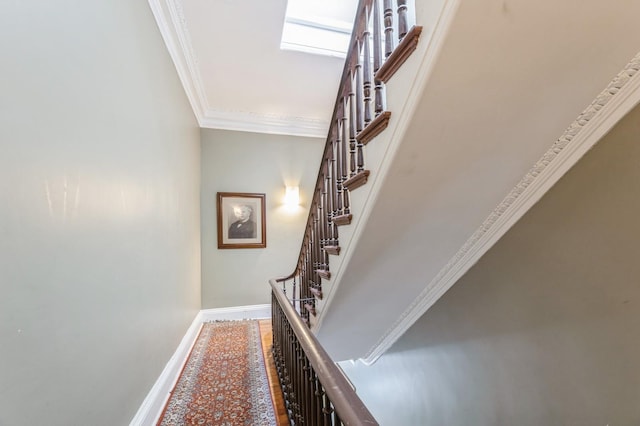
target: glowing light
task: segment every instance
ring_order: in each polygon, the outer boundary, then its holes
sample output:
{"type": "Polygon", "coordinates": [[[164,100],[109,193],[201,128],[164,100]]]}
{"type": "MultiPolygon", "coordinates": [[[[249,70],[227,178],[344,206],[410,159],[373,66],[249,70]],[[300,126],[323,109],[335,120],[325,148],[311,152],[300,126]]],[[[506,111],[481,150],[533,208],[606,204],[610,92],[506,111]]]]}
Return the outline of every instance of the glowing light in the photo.
{"type": "Polygon", "coordinates": [[[299,205],[300,203],[299,191],[299,187],[296,186],[292,187],[287,186],[286,188],[284,200],[284,204],[289,207],[294,207],[299,205]]]}

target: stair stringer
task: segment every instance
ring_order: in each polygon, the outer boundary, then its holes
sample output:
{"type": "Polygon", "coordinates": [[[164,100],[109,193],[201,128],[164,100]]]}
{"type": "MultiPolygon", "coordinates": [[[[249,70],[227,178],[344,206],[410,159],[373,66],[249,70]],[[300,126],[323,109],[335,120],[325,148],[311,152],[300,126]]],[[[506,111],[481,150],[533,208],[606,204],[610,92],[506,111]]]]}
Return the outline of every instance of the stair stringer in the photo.
{"type": "Polygon", "coordinates": [[[367,221],[371,206],[375,203],[378,192],[391,165],[396,151],[409,125],[438,54],[447,33],[449,25],[461,0],[436,0],[426,5],[416,4],[416,19],[419,25],[425,25],[417,48],[390,81],[386,83],[387,110],[391,112],[391,118],[386,129],[366,145],[366,167],[371,170],[366,184],[360,187],[350,193],[352,219],[350,225],[339,227],[340,255],[329,257],[330,280],[322,279],[323,300],[316,300],[316,315],[310,317],[310,325],[316,334],[321,328],[325,313],[329,309],[342,278],[343,266],[347,265],[360,238],[363,226],[367,221]]]}

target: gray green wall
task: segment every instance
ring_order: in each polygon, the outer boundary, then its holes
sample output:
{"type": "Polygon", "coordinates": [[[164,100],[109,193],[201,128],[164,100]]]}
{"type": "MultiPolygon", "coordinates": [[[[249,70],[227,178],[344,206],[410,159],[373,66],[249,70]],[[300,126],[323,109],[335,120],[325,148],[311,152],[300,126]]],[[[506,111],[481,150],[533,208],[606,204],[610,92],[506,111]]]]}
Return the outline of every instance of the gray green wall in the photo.
{"type": "Polygon", "coordinates": [[[147,2],[126,0],[58,1],[3,1],[0,17],[0,299],[0,425],[126,425],[131,420],[200,308],[199,175],[199,130],[147,2]]]}
{"type": "Polygon", "coordinates": [[[487,426],[634,426],[640,424],[640,268],[638,244],[640,237],[640,143],[640,108],[636,109],[624,119],[570,171],[450,290],[384,355],[372,366],[344,363],[345,369],[364,401],[382,425],[487,426]]]}
{"type": "Polygon", "coordinates": [[[318,171],[324,143],[324,139],[204,129],[201,131],[202,149],[202,166],[201,217],[202,239],[202,307],[206,309],[270,303],[270,290],[268,279],[287,275],[294,269],[302,240],[310,202],[318,171]],[[267,248],[262,249],[217,249],[216,192],[235,192],[266,193],[267,248]],[[301,206],[292,212],[282,206],[286,184],[300,186],[301,206]]]}

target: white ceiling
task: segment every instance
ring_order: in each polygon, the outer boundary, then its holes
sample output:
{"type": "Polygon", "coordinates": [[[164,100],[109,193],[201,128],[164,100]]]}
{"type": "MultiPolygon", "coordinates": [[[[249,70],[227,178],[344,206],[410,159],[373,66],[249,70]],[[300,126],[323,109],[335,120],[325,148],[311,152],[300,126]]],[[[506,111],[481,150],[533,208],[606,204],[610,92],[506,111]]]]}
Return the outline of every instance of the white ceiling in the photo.
{"type": "MultiPolygon", "coordinates": [[[[287,4],[286,0],[267,1],[261,0],[148,0],[201,127],[321,137],[326,137],[344,61],[338,58],[283,50],[279,48],[287,4]]],[[[314,9],[321,12],[325,18],[344,19],[355,10],[356,2],[340,0],[304,0],[314,9]]]]}

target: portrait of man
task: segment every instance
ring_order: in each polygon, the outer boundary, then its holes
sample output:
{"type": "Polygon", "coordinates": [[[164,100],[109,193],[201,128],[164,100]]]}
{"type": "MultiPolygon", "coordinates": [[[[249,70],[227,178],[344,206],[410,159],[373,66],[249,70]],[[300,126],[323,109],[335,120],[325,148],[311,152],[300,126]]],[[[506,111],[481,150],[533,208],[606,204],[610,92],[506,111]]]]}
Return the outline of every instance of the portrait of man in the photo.
{"type": "Polygon", "coordinates": [[[266,248],[266,225],[265,202],[265,193],[217,192],[217,232],[219,249],[233,249],[266,248]]]}
{"type": "Polygon", "coordinates": [[[229,226],[228,233],[229,238],[233,239],[252,238],[256,238],[256,224],[253,219],[253,208],[249,205],[237,205],[233,207],[233,212],[236,220],[229,226]]]}

